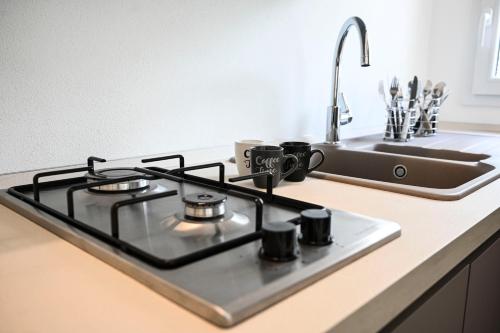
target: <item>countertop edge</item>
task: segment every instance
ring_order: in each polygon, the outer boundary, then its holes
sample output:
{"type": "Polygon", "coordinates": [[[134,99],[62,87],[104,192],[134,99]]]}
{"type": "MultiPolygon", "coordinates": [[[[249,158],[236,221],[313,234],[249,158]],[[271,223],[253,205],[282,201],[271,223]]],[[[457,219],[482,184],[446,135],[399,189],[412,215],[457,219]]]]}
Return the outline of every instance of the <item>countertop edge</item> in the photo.
{"type": "Polygon", "coordinates": [[[331,328],[328,332],[355,332],[378,331],[382,329],[416,301],[425,293],[483,244],[500,230],[500,208],[497,209],[470,229],[465,232],[416,268],[360,308],[331,328]]]}

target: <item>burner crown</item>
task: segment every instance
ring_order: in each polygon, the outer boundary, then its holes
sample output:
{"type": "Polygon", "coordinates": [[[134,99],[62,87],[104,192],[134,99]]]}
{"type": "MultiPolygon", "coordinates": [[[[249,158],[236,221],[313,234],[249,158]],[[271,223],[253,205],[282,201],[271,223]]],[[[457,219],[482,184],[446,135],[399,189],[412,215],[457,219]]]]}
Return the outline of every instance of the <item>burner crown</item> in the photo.
{"type": "Polygon", "coordinates": [[[204,192],[202,193],[195,193],[187,195],[183,198],[183,202],[186,204],[185,209],[185,213],[186,217],[197,219],[209,219],[223,216],[226,212],[226,203],[227,197],[221,194],[213,192],[204,192]]]}
{"type": "MultiPolygon", "coordinates": [[[[145,179],[135,179],[128,181],[105,185],[98,186],[90,188],[89,190],[95,192],[117,193],[142,191],[149,188],[149,180],[145,179]]],[[[144,176],[144,174],[134,170],[133,168],[109,168],[92,171],[86,174],[87,182],[96,182],[106,180],[120,179],[120,178],[136,176],[144,176]]]]}

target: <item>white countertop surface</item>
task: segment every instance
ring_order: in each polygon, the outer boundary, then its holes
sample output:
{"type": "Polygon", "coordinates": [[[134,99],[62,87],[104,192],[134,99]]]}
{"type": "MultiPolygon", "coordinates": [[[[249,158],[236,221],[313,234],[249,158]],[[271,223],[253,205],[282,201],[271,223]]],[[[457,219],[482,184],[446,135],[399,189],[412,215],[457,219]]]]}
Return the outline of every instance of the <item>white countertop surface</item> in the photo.
{"type": "MultiPolygon", "coordinates": [[[[379,329],[447,273],[451,269],[500,228],[500,212],[485,219],[500,206],[500,180],[495,181],[459,201],[437,201],[308,177],[304,183],[283,183],[274,190],[276,194],[319,204],[329,207],[394,221],[401,225],[402,235],[397,239],[230,329],[222,329],[189,312],[126,275],[63,240],[0,204],[0,332],[97,332],[106,331],[135,332],[265,332],[278,329],[284,332],[322,332],[333,328],[342,332],[367,332],[379,329]]],[[[209,150],[185,152],[187,164],[227,159],[232,153],[232,147],[220,147],[209,150]]],[[[0,177],[0,188],[31,182],[32,173],[4,175],[0,177]]],[[[138,165],[138,159],[114,161],[111,165],[138,165]]],[[[236,175],[235,166],[227,162],[227,176],[236,175]]],[[[172,162],[158,162],[159,166],[173,167],[172,162]]]]}

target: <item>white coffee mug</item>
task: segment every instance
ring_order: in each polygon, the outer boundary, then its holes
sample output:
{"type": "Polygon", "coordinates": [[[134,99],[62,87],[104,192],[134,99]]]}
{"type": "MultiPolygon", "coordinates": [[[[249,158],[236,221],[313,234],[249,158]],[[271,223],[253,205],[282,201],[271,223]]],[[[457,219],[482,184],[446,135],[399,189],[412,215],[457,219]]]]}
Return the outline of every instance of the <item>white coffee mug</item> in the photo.
{"type": "Polygon", "coordinates": [[[235,142],[235,158],[239,175],[242,176],[251,174],[250,163],[250,149],[256,146],[263,145],[265,141],[259,140],[240,140],[235,142]]]}

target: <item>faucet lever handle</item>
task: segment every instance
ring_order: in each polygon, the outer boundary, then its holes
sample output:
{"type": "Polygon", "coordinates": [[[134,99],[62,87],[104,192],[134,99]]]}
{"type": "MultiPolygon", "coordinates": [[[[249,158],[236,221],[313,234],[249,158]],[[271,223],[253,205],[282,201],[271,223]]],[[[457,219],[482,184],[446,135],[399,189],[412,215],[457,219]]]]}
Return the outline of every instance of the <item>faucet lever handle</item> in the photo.
{"type": "Polygon", "coordinates": [[[327,109],[327,126],[326,130],[327,136],[325,142],[330,143],[335,143],[337,144],[341,142],[338,138],[338,134],[340,126],[348,124],[352,122],[353,116],[346,102],[342,92],[337,100],[337,106],[329,106],[327,109]],[[338,121],[339,125],[336,125],[336,121],[338,121]]]}
{"type": "Polygon", "coordinates": [[[338,103],[339,110],[340,116],[340,125],[344,125],[348,124],[352,122],[353,116],[350,109],[347,104],[345,97],[343,93],[341,93],[340,96],[338,103]]]}

